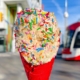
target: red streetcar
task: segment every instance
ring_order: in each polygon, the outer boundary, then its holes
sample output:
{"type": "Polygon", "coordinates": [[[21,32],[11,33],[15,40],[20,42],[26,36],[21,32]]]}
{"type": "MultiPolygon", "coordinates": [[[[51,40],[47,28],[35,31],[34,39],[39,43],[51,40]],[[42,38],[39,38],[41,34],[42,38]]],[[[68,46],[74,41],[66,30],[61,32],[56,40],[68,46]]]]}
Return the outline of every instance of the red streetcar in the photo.
{"type": "Polygon", "coordinates": [[[80,22],[76,22],[78,23],[75,23],[67,27],[66,34],[64,37],[65,37],[65,42],[64,47],[62,51],[62,58],[66,60],[76,60],[74,61],[79,60],[80,60],[80,22]]]}

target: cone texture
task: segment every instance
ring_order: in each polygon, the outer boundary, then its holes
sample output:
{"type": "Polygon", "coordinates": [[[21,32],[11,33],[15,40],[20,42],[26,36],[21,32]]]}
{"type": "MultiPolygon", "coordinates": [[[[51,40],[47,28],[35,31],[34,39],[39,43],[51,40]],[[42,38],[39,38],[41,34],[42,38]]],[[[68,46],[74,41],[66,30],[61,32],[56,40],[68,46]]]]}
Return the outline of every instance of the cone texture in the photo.
{"type": "Polygon", "coordinates": [[[35,66],[31,66],[31,64],[26,62],[26,61],[21,54],[20,52],[20,56],[25,70],[26,74],[28,78],[28,80],[49,80],[49,78],[52,68],[54,62],[54,58],[49,62],[44,64],[35,66]]]}

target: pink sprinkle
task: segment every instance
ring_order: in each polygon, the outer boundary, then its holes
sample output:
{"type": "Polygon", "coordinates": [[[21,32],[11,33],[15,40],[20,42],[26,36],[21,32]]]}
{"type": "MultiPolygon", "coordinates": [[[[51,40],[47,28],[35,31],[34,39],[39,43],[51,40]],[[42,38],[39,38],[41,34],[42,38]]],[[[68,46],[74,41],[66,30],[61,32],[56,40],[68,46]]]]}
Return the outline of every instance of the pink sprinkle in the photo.
{"type": "Polygon", "coordinates": [[[46,43],[46,46],[48,46],[48,43],[46,43]]]}
{"type": "Polygon", "coordinates": [[[26,44],[26,42],[22,40],[22,43],[25,44],[26,44]]]}
{"type": "Polygon", "coordinates": [[[38,25],[43,26],[45,24],[42,22],[38,25]]]}
{"type": "Polygon", "coordinates": [[[34,45],[32,46],[35,51],[36,49],[36,45],[34,45]]]}
{"type": "Polygon", "coordinates": [[[35,59],[35,57],[31,57],[33,58],[34,61],[35,59]]]}
{"type": "Polygon", "coordinates": [[[25,33],[25,34],[29,34],[31,32],[28,31],[26,32],[25,33]]]}
{"type": "Polygon", "coordinates": [[[21,14],[18,14],[18,18],[20,18],[21,14]]]}

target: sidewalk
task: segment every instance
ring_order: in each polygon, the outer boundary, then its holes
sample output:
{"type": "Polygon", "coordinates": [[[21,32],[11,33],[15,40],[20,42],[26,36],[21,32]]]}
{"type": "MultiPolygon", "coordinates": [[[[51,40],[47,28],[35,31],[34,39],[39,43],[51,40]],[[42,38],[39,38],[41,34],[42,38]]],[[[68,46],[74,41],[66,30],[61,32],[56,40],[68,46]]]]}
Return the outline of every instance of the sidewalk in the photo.
{"type": "Polygon", "coordinates": [[[18,57],[19,53],[17,52],[12,53],[14,52],[6,52],[4,53],[0,53],[0,57],[9,57],[13,55],[17,55],[18,57]]]}

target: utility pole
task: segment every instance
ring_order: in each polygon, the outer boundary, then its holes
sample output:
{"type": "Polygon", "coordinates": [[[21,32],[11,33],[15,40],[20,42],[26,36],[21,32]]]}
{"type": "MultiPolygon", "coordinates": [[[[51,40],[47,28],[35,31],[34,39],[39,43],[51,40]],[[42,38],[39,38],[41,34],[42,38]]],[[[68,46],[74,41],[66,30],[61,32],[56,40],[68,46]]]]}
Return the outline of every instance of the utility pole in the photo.
{"type": "Polygon", "coordinates": [[[65,22],[65,29],[67,26],[67,19],[69,15],[68,12],[68,4],[67,0],[65,0],[65,10],[64,14],[65,22]]]}
{"type": "Polygon", "coordinates": [[[66,30],[68,22],[67,23],[69,15],[68,12],[68,4],[67,0],[65,0],[65,10],[64,15],[65,23],[64,21],[65,26],[65,30],[64,43],[64,48],[66,44],[66,36],[67,38],[66,34],[66,30]]]}

